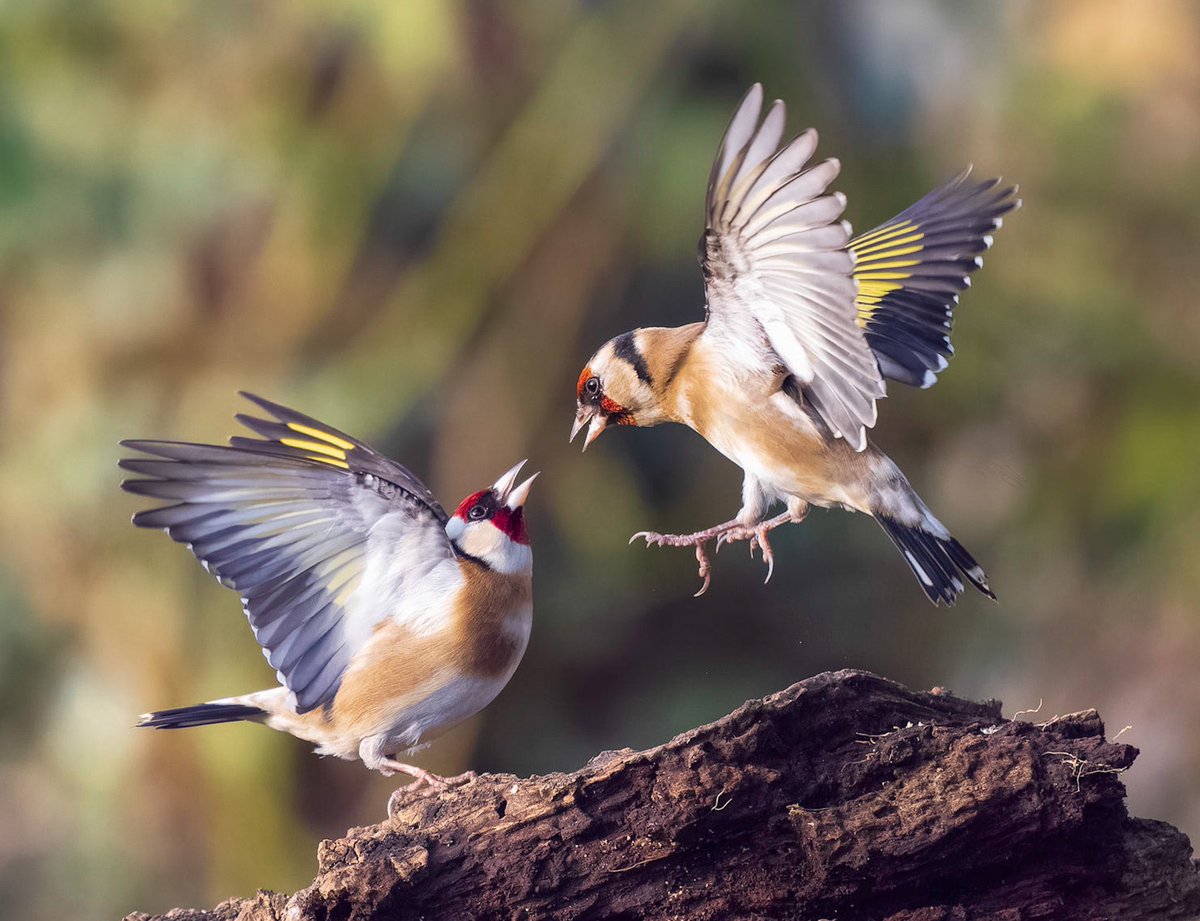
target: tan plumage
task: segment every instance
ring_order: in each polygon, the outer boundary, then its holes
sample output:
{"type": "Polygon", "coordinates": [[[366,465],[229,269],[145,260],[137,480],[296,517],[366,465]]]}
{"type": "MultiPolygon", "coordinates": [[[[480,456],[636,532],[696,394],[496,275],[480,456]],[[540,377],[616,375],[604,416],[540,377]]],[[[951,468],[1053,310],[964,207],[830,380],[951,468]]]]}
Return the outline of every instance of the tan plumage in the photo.
{"type": "MultiPolygon", "coordinates": [[[[449,714],[413,736],[416,740],[404,750],[427,744],[450,727],[481,709],[509,681],[524,653],[531,626],[532,600],[529,573],[508,574],[485,568],[474,561],[459,560],[462,581],[449,598],[449,616],[441,631],[425,636],[393,620],[384,621],[353,662],[336,694],[328,706],[299,715],[289,704],[285,687],[229,700],[254,705],[266,712],[265,724],[316,744],[320,753],[351,759],[361,757],[364,741],[387,736],[401,714],[409,713],[439,696],[454,698],[449,714]]],[[[408,768],[386,765],[387,751],[379,761],[370,751],[363,762],[387,773],[408,768]]]]}
{"type": "Polygon", "coordinates": [[[525,651],[532,621],[531,559],[522,510],[534,477],[516,486],[519,463],[491,487],[468,496],[450,517],[411,472],[347,435],[279,405],[249,397],[275,419],[239,418],[263,439],[234,438],[230,447],[157,442],[125,442],[151,457],[122,460],[123,468],[150,478],[123,482],[126,491],[176,502],[137,514],[135,525],[161,528],[188,547],[219,580],[238,591],[251,625],[281,684],[277,688],[143,716],[139,726],[175,728],[239,720],[257,721],[315,744],[319,753],[356,760],[386,774],[404,772],[435,786],[447,781],[396,759],[398,754],[415,750],[486,706],[510,679],[525,651]]]}
{"type": "Polygon", "coordinates": [[[885,377],[927,388],[946,365],[953,308],[1005,213],[1017,205],[1012,189],[996,190],[997,180],[971,184],[962,176],[855,241],[841,216],[846,197],[827,188],[840,170],[836,159],[807,166],[817,142],[813,130],[782,144],[784,108],[777,100],[761,120],[762,89],[754,86],[730,122],[710,176],[701,249],[707,308],[705,321],[674,329],[642,328],[614,338],[592,356],[579,379],[573,437],[586,426],[585,448],[610,425],[647,426],[672,421],[690,426],[745,471],[742,507],[734,520],[690,535],[639,534],[652,544],[695,547],[705,590],[710,582],[705,543],[745,539],[762,548],[770,576],[773,558],[767,535],[773,526],[802,520],[810,505],[837,506],[874,515],[902,552],[931,600],[953,603],[967,580],[990,596],[982,569],[929,511],[896,466],[866,435],[877,418],[876,402],[886,394],[885,377]],[[766,514],[775,502],[785,502],[788,511],[768,521],[766,514]]]}

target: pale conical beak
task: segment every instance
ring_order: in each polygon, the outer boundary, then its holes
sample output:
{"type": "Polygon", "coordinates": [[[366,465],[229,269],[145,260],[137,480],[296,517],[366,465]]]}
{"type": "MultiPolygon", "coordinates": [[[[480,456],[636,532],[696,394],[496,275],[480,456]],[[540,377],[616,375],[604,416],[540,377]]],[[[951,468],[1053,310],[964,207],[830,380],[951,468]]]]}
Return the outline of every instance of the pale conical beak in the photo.
{"type": "Polygon", "coordinates": [[[586,425],[594,411],[581,406],[577,409],[577,413],[570,434],[569,443],[573,443],[580,430],[586,425]]]}
{"type": "Polygon", "coordinates": [[[527,499],[534,480],[539,476],[540,470],[514,488],[508,496],[505,502],[506,507],[514,510],[523,506],[527,499]]]}
{"type": "Polygon", "coordinates": [[[573,442],[581,429],[590,422],[583,446],[583,451],[603,432],[607,425],[607,418],[603,413],[596,409],[584,407],[580,407],[573,425],[569,442],[573,442]]]}
{"type": "Polygon", "coordinates": [[[492,488],[501,503],[507,502],[517,477],[527,460],[522,460],[515,465],[500,477],[493,486],[492,488]]]}

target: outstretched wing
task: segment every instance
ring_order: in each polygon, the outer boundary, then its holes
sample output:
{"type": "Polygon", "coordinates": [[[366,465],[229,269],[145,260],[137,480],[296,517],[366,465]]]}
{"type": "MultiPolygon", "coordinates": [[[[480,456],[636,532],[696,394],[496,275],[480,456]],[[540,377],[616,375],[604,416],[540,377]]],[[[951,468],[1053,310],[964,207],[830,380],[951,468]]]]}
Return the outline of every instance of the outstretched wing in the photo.
{"type": "Polygon", "coordinates": [[[236,417],[262,438],[233,437],[231,447],[154,441],[125,441],[122,445],[152,457],[122,459],[120,467],[146,478],[123,481],[125,491],[169,502],[133,516],[136,526],[163,529],[175,540],[185,544],[213,575],[240,594],[251,628],[282,683],[294,693],[301,714],[333,699],[351,657],[370,637],[374,626],[397,608],[411,585],[453,552],[444,528],[448,516],[430,492],[411,472],[355,439],[302,414],[254,396],[242,394],[275,418],[236,417]],[[370,577],[370,598],[363,598],[364,577],[370,577]]]}
{"type": "Polygon", "coordinates": [[[805,168],[818,140],[812,129],[780,147],[785,118],[784,104],[777,99],[760,123],[763,89],[756,83],[741,103],[723,139],[709,180],[705,232],[701,246],[709,317],[705,335],[719,337],[724,354],[748,371],[775,376],[782,364],[803,395],[832,431],[860,451],[866,446],[866,430],[876,422],[876,401],[886,393],[876,360],[855,320],[855,289],[849,225],[839,219],[845,207],[845,196],[827,191],[841,166],[834,158],[805,168]]]}
{"type": "Polygon", "coordinates": [[[858,283],[857,319],[885,377],[922,388],[932,387],[953,352],[950,337],[959,292],[970,285],[970,275],[983,265],[981,253],[992,245],[994,231],[1002,225],[1002,216],[1020,205],[1015,186],[1000,188],[998,178],[969,183],[969,169],[949,183],[933,191],[895,217],[849,243],[856,258],[854,276],[858,283]]]}

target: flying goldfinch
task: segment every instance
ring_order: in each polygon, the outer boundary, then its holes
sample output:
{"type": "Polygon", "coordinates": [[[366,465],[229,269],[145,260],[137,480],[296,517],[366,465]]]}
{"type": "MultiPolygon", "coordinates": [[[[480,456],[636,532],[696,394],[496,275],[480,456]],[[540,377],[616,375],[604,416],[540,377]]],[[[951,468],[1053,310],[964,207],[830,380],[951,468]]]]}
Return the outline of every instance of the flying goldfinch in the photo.
{"type": "Polygon", "coordinates": [[[134,515],[135,526],[160,529],[189,548],[211,574],[238,593],[255,636],[278,679],[280,687],[142,716],[139,726],[168,729],[244,720],[262,723],[315,744],[318,754],[357,759],[386,775],[401,771],[435,788],[452,782],[397,759],[486,707],[509,681],[526,649],[532,620],[532,557],[522,508],[536,474],[515,486],[522,460],[490,487],[464,498],[451,517],[413,473],[356,439],[292,410],[244,393],[273,419],[236,417],[261,438],[233,437],[229,446],[130,440],[121,444],[150,457],[121,460],[120,467],[144,478],[123,481],[124,490],[169,503],[134,515]]]}
{"type": "Polygon", "coordinates": [[[741,102],[725,134],[710,176],[700,254],[706,297],[706,320],[677,328],[640,328],[613,338],[591,357],[577,382],[577,411],[571,438],[587,427],[584,449],[609,426],[651,426],[670,421],[690,426],[745,471],[741,509],[733,520],[687,535],[639,532],[649,545],[695,547],[704,593],[712,578],[705,544],[746,540],[762,550],[769,580],[775,562],[767,534],[780,524],[802,521],[812,504],[871,514],[893,540],[931,601],[953,603],[964,589],[963,578],[993,599],[982,568],[927,508],[897,466],[866,437],[877,418],[876,401],[886,395],[885,378],[927,389],[947,365],[954,308],[1006,213],[1019,205],[1015,187],[1001,188],[997,179],[972,183],[965,173],[868,233],[851,240],[850,224],[840,220],[847,199],[828,189],[841,167],[835,158],[807,166],[818,140],[811,128],[781,147],[786,109],[778,99],[760,120],[764,92],[756,83],[741,102]],[[766,517],[776,502],[786,503],[786,513],[766,517]]]}

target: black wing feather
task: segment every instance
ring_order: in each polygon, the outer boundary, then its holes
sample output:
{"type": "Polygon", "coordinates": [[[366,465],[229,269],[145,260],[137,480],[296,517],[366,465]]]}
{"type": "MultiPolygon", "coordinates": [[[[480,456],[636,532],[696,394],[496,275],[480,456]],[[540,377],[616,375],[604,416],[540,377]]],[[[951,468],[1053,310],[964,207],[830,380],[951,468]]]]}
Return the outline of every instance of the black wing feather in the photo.
{"type": "Polygon", "coordinates": [[[980,254],[992,244],[991,234],[1002,225],[1002,216],[1020,205],[1015,186],[999,188],[1000,179],[968,182],[969,171],[930,193],[888,221],[849,243],[856,258],[854,273],[858,283],[858,321],[885,377],[919,387],[931,387],[953,353],[950,336],[958,293],[970,285],[970,275],[982,266],[980,254]]]}

